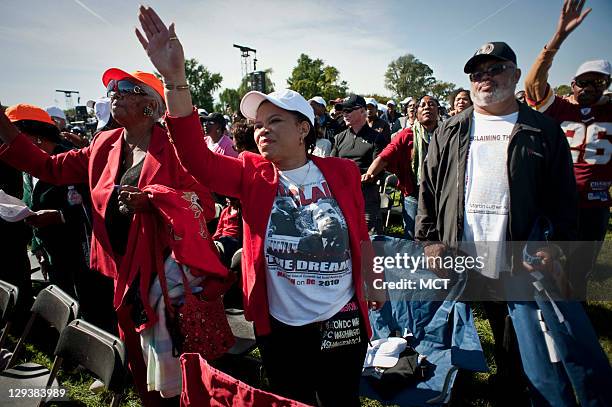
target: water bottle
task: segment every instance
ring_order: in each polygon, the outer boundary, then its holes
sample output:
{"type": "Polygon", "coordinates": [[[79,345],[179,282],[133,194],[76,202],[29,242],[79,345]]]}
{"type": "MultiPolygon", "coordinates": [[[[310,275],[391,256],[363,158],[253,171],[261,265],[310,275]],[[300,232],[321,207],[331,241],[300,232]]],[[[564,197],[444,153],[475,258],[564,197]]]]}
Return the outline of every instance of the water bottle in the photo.
{"type": "Polygon", "coordinates": [[[69,205],[73,206],[76,205],[81,205],[82,203],[82,197],[72,184],[68,187],[67,198],[69,205]]]}

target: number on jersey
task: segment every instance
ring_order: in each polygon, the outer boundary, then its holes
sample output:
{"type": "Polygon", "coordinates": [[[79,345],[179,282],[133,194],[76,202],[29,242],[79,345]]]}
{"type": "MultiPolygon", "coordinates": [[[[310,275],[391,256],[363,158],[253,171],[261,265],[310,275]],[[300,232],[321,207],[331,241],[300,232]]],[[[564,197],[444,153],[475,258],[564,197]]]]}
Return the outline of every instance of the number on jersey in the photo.
{"type": "Polygon", "coordinates": [[[609,139],[612,139],[612,123],[608,122],[604,122],[600,123],[596,122],[588,125],[576,122],[566,121],[560,124],[570,144],[572,157],[574,163],[586,163],[592,165],[607,165],[612,157],[612,144],[609,139]]]}

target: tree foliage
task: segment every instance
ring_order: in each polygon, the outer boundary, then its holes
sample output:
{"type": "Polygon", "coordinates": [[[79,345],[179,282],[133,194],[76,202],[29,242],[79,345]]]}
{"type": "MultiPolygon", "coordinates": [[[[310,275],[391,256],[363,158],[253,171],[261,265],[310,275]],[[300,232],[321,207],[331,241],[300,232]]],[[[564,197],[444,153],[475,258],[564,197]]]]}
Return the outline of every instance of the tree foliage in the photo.
{"type": "Polygon", "coordinates": [[[228,109],[231,113],[238,111],[241,98],[239,94],[238,90],[230,88],[225,88],[219,95],[220,103],[215,105],[215,111],[227,113],[228,109]]]}
{"type": "Polygon", "coordinates": [[[402,100],[408,97],[420,97],[426,94],[432,95],[440,100],[445,100],[448,96],[456,87],[453,83],[438,81],[433,75],[433,70],[426,64],[421,61],[411,54],[407,54],[398,58],[390,63],[385,74],[385,87],[391,91],[396,98],[402,100]]]}
{"type": "Polygon", "coordinates": [[[569,85],[563,84],[554,88],[554,92],[556,95],[563,96],[567,96],[572,94],[572,89],[569,85]]]}
{"type": "Polygon", "coordinates": [[[187,84],[189,85],[194,105],[200,108],[204,108],[208,111],[213,111],[213,93],[221,87],[222,77],[219,73],[211,73],[207,68],[200,64],[195,58],[185,59],[185,65],[187,84]]]}
{"type": "Polygon", "coordinates": [[[440,81],[436,81],[431,87],[430,94],[436,98],[439,102],[447,101],[449,100],[449,96],[456,90],[456,85],[452,83],[448,82],[440,81]]]}
{"type": "Polygon", "coordinates": [[[293,69],[291,76],[287,81],[289,88],[299,93],[307,99],[317,96],[321,96],[326,100],[334,99],[338,97],[345,97],[348,89],[348,85],[346,81],[341,81],[338,69],[332,66],[326,66],[321,59],[311,59],[307,54],[301,54],[298,59],[297,64],[293,69]]]}

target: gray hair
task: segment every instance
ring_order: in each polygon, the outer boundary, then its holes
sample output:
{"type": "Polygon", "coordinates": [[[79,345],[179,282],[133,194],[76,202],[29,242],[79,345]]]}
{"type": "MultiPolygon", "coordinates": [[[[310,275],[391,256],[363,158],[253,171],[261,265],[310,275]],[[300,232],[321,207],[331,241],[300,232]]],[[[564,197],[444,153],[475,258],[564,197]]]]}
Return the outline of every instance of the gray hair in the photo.
{"type": "Polygon", "coordinates": [[[149,86],[143,83],[138,84],[146,94],[146,95],[152,98],[156,101],[157,107],[153,112],[152,118],[157,122],[161,120],[164,115],[166,110],[166,106],[163,97],[159,93],[149,86]]]}

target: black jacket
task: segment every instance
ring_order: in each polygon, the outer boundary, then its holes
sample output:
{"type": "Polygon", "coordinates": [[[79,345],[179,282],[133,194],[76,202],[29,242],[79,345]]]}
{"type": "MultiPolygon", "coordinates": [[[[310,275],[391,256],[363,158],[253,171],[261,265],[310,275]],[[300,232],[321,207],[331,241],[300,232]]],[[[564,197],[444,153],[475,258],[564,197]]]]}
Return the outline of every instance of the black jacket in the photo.
{"type": "MultiPolygon", "coordinates": [[[[509,221],[507,236],[507,241],[526,241],[538,216],[546,216],[552,221],[554,228],[553,241],[575,240],[577,228],[577,193],[570,150],[566,137],[557,123],[523,104],[519,104],[518,118],[510,136],[507,164],[510,199],[509,221]]],[[[440,241],[453,248],[462,240],[463,230],[466,168],[473,108],[470,108],[446,121],[436,130],[430,144],[422,175],[415,234],[417,241],[440,241]]]]}

